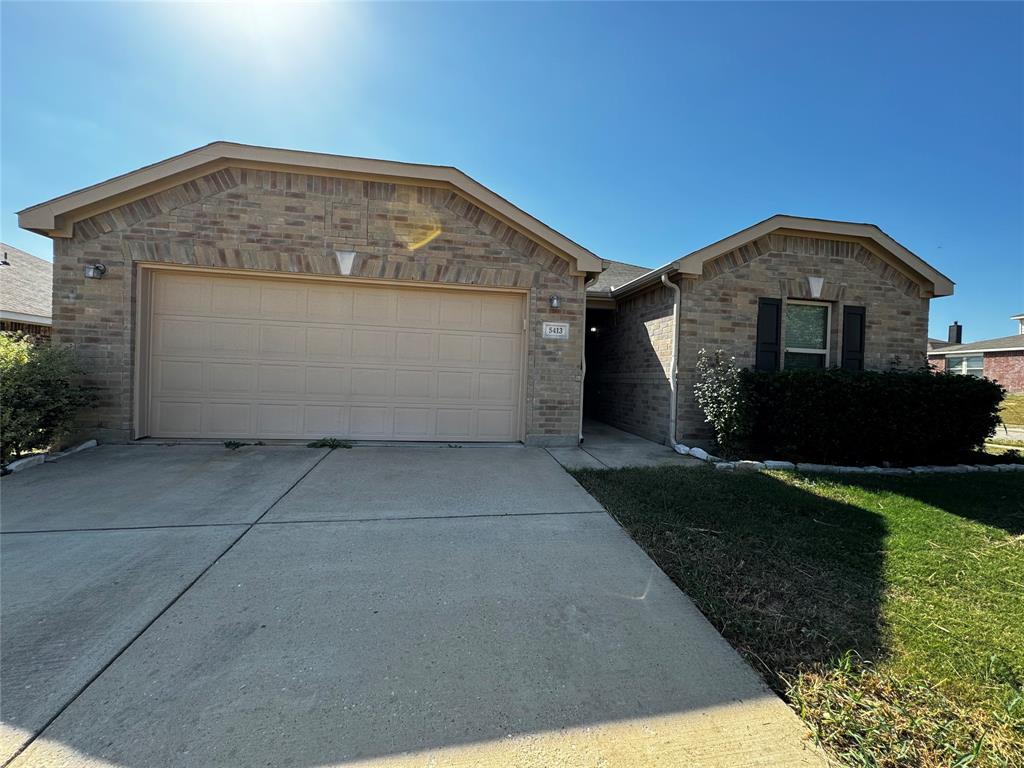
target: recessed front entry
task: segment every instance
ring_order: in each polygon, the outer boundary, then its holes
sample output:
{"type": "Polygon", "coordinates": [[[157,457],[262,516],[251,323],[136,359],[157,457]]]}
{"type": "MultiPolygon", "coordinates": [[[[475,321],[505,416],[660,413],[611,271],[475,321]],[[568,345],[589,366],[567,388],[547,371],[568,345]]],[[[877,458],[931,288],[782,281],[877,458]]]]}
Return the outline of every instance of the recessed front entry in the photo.
{"type": "Polygon", "coordinates": [[[521,407],[525,303],[523,294],[304,280],[212,275],[199,272],[154,270],[149,288],[148,342],[140,398],[149,408],[140,416],[141,432],[156,437],[209,438],[309,438],[332,436],[357,439],[504,441],[521,440],[521,407]]]}

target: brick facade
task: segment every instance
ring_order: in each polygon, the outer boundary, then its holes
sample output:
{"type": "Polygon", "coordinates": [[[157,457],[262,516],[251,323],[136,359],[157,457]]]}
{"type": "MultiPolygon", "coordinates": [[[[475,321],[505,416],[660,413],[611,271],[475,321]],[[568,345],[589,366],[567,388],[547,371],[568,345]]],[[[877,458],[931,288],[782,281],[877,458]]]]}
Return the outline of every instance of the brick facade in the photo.
{"type": "MultiPolygon", "coordinates": [[[[842,330],[842,306],[849,305],[866,306],[865,367],[869,369],[912,368],[925,364],[929,299],[921,294],[919,285],[857,242],[773,233],[727,253],[705,264],[700,277],[677,279],[682,292],[680,326],[677,438],[684,443],[707,442],[713,435],[693,397],[698,350],[722,349],[734,357],[741,368],[754,365],[758,298],[810,299],[807,276],[822,276],[825,282],[820,299],[832,305],[829,364],[838,364],[842,330]]],[[[639,295],[620,299],[616,337],[622,340],[611,357],[619,362],[610,370],[606,364],[603,376],[637,382],[634,386],[651,402],[654,419],[649,423],[629,405],[613,402],[600,405],[600,417],[613,425],[665,443],[668,431],[663,418],[668,401],[668,375],[671,346],[663,337],[664,324],[671,322],[672,294],[658,284],[639,295]],[[635,372],[642,373],[643,385],[635,372]]]]}
{"type": "Polygon", "coordinates": [[[1018,351],[996,352],[984,352],[984,363],[983,372],[984,376],[998,382],[1010,393],[1024,393],[1024,350],[1018,351]]]}
{"type": "Polygon", "coordinates": [[[671,364],[672,330],[672,292],[662,284],[621,300],[598,330],[598,335],[588,340],[588,379],[590,368],[599,366],[594,387],[588,387],[588,397],[596,399],[596,408],[591,411],[596,418],[619,428],[658,442],[665,442],[668,425],[670,401],[669,372],[671,364]]]}
{"type": "Polygon", "coordinates": [[[578,429],[584,306],[583,276],[573,274],[572,265],[450,189],[246,168],[227,168],[75,223],[73,238],[55,239],[53,312],[54,340],[73,344],[89,372],[89,382],[98,388],[97,408],[82,413],[82,430],[109,442],[131,438],[134,381],[135,315],[139,262],[150,262],[256,271],[341,276],[336,251],[356,251],[351,277],[423,283],[523,289],[529,292],[525,408],[526,441],[535,444],[575,444],[578,429]],[[568,322],[571,327],[568,341],[542,339],[543,321],[568,322]],[[102,280],[84,279],[83,265],[100,261],[109,269],[102,280]],[[548,306],[551,294],[562,298],[559,310],[548,306]]]}

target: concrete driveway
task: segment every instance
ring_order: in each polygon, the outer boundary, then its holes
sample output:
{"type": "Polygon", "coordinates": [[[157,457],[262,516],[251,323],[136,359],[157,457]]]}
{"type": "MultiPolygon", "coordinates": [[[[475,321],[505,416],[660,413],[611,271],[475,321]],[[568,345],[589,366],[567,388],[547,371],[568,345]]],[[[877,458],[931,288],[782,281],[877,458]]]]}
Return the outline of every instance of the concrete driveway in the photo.
{"type": "Polygon", "coordinates": [[[186,766],[495,765],[764,766],[822,765],[800,723],[604,511],[545,451],[523,447],[363,448],[330,452],[296,447],[106,446],[2,479],[2,685],[0,763],[18,766],[186,766]]]}

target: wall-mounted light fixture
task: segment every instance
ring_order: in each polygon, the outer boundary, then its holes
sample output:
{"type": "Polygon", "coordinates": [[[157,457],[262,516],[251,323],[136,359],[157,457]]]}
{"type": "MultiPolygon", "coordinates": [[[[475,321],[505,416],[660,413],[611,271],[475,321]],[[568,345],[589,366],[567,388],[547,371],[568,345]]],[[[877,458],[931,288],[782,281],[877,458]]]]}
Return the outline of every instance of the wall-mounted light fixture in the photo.
{"type": "Polygon", "coordinates": [[[598,332],[598,328],[595,326],[593,326],[589,329],[591,333],[596,333],[598,332]]]}
{"type": "Polygon", "coordinates": [[[550,307],[554,309],[559,309],[561,305],[561,301],[560,297],[556,295],[552,295],[549,299],[550,307]]]}
{"type": "Polygon", "coordinates": [[[86,278],[93,279],[101,279],[107,271],[107,269],[105,265],[101,263],[96,263],[94,264],[87,264],[84,268],[84,274],[86,278]]]}
{"type": "Polygon", "coordinates": [[[2,257],[0,257],[0,267],[10,266],[10,263],[8,259],[8,255],[6,251],[2,252],[2,257]]]}

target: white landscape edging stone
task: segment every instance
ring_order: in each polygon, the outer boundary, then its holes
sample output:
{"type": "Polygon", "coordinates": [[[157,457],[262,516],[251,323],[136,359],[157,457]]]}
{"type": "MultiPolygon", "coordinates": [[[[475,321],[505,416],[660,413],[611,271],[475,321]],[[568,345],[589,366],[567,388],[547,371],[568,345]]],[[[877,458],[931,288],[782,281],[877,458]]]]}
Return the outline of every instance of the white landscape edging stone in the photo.
{"type": "Polygon", "coordinates": [[[49,454],[45,457],[45,461],[50,462],[55,461],[78,452],[96,447],[98,442],[94,439],[92,439],[58,453],[49,454]]]}
{"type": "Polygon", "coordinates": [[[42,464],[45,462],[52,462],[81,451],[97,447],[97,441],[92,439],[61,452],[50,454],[37,454],[11,462],[4,467],[9,472],[18,472],[28,468],[42,464]]]}
{"type": "Polygon", "coordinates": [[[716,470],[753,472],[781,470],[810,473],[863,474],[894,476],[906,476],[922,474],[965,474],[979,472],[1011,472],[1024,471],[1024,464],[972,465],[962,464],[946,466],[918,466],[906,468],[893,467],[828,465],[811,463],[795,463],[786,461],[768,460],[760,461],[752,460],[726,461],[709,454],[701,448],[694,447],[689,449],[689,455],[713,465],[716,470]]]}

